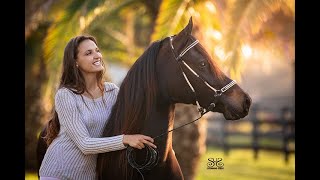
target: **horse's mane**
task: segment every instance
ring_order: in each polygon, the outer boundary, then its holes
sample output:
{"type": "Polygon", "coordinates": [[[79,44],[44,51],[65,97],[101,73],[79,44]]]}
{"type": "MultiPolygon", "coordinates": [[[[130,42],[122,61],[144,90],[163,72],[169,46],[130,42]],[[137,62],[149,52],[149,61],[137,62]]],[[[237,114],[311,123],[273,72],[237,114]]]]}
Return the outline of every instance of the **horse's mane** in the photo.
{"type": "Polygon", "coordinates": [[[140,133],[144,120],[148,118],[151,112],[151,108],[156,100],[157,88],[156,65],[156,59],[161,45],[161,41],[156,41],[151,44],[143,54],[137,59],[128,72],[121,84],[117,99],[113,107],[103,134],[105,136],[109,136],[123,134],[131,134],[140,133]]]}
{"type": "MultiPolygon", "coordinates": [[[[112,109],[106,126],[102,135],[106,137],[123,134],[140,134],[143,127],[144,121],[149,118],[153,107],[156,102],[157,88],[156,63],[157,56],[162,43],[162,41],[154,41],[147,49],[135,62],[130,69],[121,84],[117,99],[112,109]]],[[[98,158],[97,172],[101,175],[107,171],[112,172],[113,168],[119,169],[120,168],[123,174],[123,178],[129,176],[133,177],[133,169],[128,169],[125,151],[114,151],[103,154],[103,160],[98,158]],[[102,169],[104,162],[112,163],[112,165],[107,167],[107,169],[102,169]]]]}

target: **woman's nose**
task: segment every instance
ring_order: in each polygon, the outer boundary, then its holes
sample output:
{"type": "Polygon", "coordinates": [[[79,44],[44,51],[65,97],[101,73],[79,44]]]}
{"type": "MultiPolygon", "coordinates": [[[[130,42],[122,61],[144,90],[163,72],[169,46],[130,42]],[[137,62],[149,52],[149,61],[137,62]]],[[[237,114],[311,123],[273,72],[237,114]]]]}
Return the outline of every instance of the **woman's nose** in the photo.
{"type": "Polygon", "coordinates": [[[101,58],[100,59],[102,58],[102,54],[100,52],[96,52],[95,57],[97,59],[101,58]]]}

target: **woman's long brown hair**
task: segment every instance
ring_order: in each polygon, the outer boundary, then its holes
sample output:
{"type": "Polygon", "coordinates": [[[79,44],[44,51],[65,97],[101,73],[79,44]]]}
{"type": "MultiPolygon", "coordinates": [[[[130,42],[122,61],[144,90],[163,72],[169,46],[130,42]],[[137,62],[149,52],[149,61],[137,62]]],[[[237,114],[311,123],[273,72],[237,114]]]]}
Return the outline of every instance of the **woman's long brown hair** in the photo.
{"type": "MultiPolygon", "coordinates": [[[[81,35],[73,38],[68,42],[64,50],[63,63],[62,71],[62,75],[60,79],[59,89],[63,87],[67,88],[77,94],[82,94],[86,92],[91,95],[88,91],[85,84],[85,80],[79,69],[76,66],[76,61],[78,53],[78,48],[81,42],[88,39],[94,42],[98,46],[96,39],[92,36],[88,35],[81,35]]],[[[60,129],[60,125],[57,112],[53,108],[53,113],[52,117],[49,121],[46,128],[46,134],[44,139],[48,147],[59,133],[60,129]]],[[[99,88],[104,93],[103,77],[105,70],[99,72],[96,76],[99,88]]]]}

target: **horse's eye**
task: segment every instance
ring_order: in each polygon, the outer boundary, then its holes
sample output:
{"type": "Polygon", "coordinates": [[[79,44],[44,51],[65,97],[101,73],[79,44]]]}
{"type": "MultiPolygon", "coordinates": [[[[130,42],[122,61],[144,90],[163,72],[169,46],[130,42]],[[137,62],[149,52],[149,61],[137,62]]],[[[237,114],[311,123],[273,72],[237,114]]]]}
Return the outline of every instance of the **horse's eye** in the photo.
{"type": "Polygon", "coordinates": [[[200,67],[205,67],[206,65],[206,64],[203,60],[200,64],[200,67]]]}

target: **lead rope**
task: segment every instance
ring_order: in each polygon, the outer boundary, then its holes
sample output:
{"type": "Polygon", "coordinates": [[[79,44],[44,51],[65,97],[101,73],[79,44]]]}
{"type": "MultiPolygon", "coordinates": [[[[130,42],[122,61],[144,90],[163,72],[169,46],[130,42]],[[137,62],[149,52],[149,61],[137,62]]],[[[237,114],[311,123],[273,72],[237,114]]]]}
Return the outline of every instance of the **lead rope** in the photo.
{"type": "Polygon", "coordinates": [[[136,169],[141,176],[143,180],[144,180],[144,177],[141,171],[149,170],[155,166],[157,165],[159,158],[158,154],[159,154],[158,150],[153,148],[146,144],[145,145],[146,151],[147,153],[146,158],[143,164],[141,165],[138,164],[134,159],[135,154],[134,152],[134,148],[130,146],[128,146],[126,153],[128,159],[128,163],[135,169],[136,169]]]}
{"type": "MultiPolygon", "coordinates": [[[[143,180],[144,180],[143,171],[152,169],[152,168],[158,164],[159,158],[159,153],[158,149],[153,149],[155,148],[148,146],[150,145],[145,144],[147,154],[144,162],[140,165],[134,160],[135,153],[134,152],[134,148],[130,146],[127,147],[126,154],[128,159],[128,163],[135,169],[136,169],[141,176],[143,180]]],[[[201,113],[201,116],[194,120],[182,125],[178,127],[162,133],[160,135],[156,136],[153,138],[154,140],[161,137],[162,136],[192,123],[198,120],[205,114],[210,111],[206,111],[201,113]]]]}

